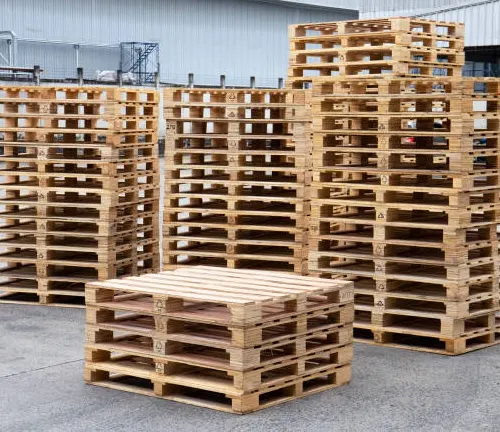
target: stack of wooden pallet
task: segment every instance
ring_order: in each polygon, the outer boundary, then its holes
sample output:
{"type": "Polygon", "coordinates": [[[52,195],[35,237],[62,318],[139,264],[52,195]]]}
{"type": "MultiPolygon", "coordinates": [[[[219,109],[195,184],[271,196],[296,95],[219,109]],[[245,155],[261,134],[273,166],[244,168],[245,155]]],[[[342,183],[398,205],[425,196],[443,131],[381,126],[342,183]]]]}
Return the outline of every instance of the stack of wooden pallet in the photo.
{"type": "Polygon", "coordinates": [[[424,20],[412,18],[390,18],[382,19],[293,25],[289,27],[290,47],[290,59],[287,85],[291,88],[302,88],[312,82],[314,76],[330,76],[337,75],[350,77],[360,75],[366,76],[382,74],[401,75],[434,75],[461,76],[461,70],[464,63],[464,24],[424,20]]]}
{"type": "Polygon", "coordinates": [[[144,90],[92,87],[0,87],[0,138],[4,153],[0,156],[1,224],[1,301],[39,302],[46,304],[83,304],[85,282],[155,271],[159,268],[158,222],[159,202],[159,174],[156,154],[157,132],[157,93],[153,90],[144,90]]]}
{"type": "MultiPolygon", "coordinates": [[[[471,79],[451,77],[340,77],[314,77],[313,84],[313,180],[310,247],[310,270],[320,276],[342,276],[355,281],[355,336],[358,340],[454,355],[495,344],[495,312],[498,308],[499,283],[497,226],[499,219],[500,83],[499,79],[471,79]]],[[[447,28],[461,28],[448,22],[447,28]]]]}
{"type": "Polygon", "coordinates": [[[347,383],[351,377],[353,301],[352,283],[311,278],[284,273],[196,266],[186,269],[87,284],[87,314],[85,379],[93,384],[236,413],[250,412],[347,383]]]}
{"type": "Polygon", "coordinates": [[[165,270],[187,265],[205,264],[235,268],[264,268],[270,270],[294,271],[299,274],[307,272],[307,239],[310,204],[308,193],[311,176],[311,128],[309,91],[246,89],[165,89],[164,100],[167,129],[165,152],[166,176],[165,181],[164,234],[163,250],[165,270]]]}

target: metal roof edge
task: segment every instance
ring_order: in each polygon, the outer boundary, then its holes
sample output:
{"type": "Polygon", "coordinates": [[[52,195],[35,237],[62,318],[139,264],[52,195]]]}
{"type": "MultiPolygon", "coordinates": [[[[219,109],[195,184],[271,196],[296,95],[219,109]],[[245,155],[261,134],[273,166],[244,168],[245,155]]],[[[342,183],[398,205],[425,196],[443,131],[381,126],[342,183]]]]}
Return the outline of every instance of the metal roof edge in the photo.
{"type": "Polygon", "coordinates": [[[353,9],[334,6],[319,5],[315,4],[311,4],[306,1],[299,1],[277,0],[247,0],[245,1],[260,3],[265,3],[290,7],[295,8],[302,8],[316,10],[321,10],[333,12],[348,13],[357,13],[359,17],[360,9],[353,9]]]}

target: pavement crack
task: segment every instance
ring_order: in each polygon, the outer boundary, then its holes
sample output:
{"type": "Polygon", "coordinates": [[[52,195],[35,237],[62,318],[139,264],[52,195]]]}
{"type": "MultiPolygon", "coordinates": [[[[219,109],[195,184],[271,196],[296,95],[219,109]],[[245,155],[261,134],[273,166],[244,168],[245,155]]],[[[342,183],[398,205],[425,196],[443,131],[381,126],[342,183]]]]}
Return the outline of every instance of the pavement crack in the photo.
{"type": "Polygon", "coordinates": [[[46,366],[25,371],[23,371],[7,375],[0,376],[0,379],[13,377],[16,376],[38,371],[45,370],[50,368],[68,364],[84,361],[80,357],[80,359],[67,361],[46,366]]]}

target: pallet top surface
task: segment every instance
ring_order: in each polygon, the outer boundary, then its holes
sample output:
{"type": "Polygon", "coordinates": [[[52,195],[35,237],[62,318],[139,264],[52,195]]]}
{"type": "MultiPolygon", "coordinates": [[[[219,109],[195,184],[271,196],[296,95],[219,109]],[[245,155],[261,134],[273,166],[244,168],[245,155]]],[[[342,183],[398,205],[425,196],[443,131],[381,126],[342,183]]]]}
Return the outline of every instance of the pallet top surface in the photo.
{"type": "Polygon", "coordinates": [[[302,77],[313,79],[317,82],[326,83],[371,83],[375,84],[392,82],[396,84],[413,83],[417,84],[420,83],[455,84],[459,85],[486,84],[496,84],[500,83],[500,78],[496,77],[482,77],[460,76],[397,76],[389,74],[376,74],[371,75],[360,75],[348,77],[340,75],[328,76],[320,76],[302,77]]]}
{"type": "Polygon", "coordinates": [[[352,282],[336,280],[329,280],[278,272],[222,268],[205,266],[196,266],[183,269],[120,279],[114,279],[86,284],[88,288],[100,288],[146,294],[161,297],[171,297],[194,301],[205,301],[219,303],[240,305],[257,304],[268,302],[285,301],[306,295],[316,294],[320,295],[338,291],[343,288],[352,288],[352,282]]]}
{"type": "Polygon", "coordinates": [[[432,24],[439,26],[455,28],[464,28],[464,23],[460,22],[444,21],[431,20],[427,19],[411,17],[391,17],[389,18],[374,18],[344,21],[317,22],[293,24],[289,25],[289,28],[305,28],[318,30],[325,29],[339,29],[343,30],[345,28],[351,31],[362,29],[390,29],[392,24],[407,23],[415,26],[432,24]]]}
{"type": "Polygon", "coordinates": [[[164,87],[162,92],[166,93],[179,92],[196,94],[213,93],[221,94],[225,95],[238,93],[239,94],[269,94],[284,95],[295,92],[297,93],[303,90],[291,90],[283,88],[253,88],[249,87],[235,88],[207,87],[164,87]]]}
{"type": "Polygon", "coordinates": [[[110,85],[87,85],[83,86],[73,85],[53,85],[47,84],[37,85],[33,83],[26,83],[22,84],[0,84],[0,90],[9,91],[43,91],[47,90],[62,91],[69,91],[73,92],[76,91],[80,93],[98,93],[108,91],[117,91],[129,93],[154,93],[157,91],[151,88],[137,87],[122,87],[110,85]]]}

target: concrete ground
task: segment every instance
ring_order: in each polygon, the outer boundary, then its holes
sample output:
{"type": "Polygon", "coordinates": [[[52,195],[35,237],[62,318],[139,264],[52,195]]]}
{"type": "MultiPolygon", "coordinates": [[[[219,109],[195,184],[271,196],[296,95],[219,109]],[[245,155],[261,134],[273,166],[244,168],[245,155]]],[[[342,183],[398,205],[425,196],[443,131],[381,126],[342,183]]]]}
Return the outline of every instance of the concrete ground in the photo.
{"type": "Polygon", "coordinates": [[[454,358],[424,353],[356,344],[353,379],[349,385],[244,416],[233,415],[183,404],[83,384],[84,310],[0,304],[0,432],[51,431],[190,431],[309,431],[499,431],[500,425],[500,345],[454,358]]]}

